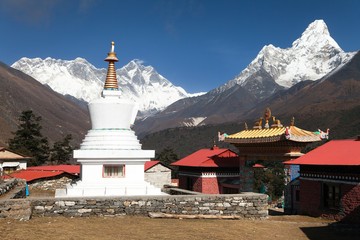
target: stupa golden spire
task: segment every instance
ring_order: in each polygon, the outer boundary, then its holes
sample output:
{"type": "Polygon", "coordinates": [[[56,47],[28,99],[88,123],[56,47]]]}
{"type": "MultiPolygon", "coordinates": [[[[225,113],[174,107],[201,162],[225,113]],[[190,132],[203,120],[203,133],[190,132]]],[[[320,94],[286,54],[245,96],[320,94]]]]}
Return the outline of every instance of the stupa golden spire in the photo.
{"type": "Polygon", "coordinates": [[[115,62],[119,61],[118,60],[114,51],[114,42],[110,43],[112,44],[111,50],[108,54],[107,59],[106,57],[105,61],[109,62],[106,79],[105,81],[104,90],[116,90],[118,89],[118,85],[115,67],[115,62]]]}

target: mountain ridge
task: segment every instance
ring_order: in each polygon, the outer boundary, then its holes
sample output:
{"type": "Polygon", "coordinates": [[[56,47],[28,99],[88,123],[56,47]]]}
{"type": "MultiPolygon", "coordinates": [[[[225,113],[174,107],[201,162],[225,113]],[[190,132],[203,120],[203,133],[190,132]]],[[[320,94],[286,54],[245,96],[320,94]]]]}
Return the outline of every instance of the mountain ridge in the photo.
{"type": "MultiPolygon", "coordinates": [[[[187,106],[176,109],[177,101],[167,108],[172,109],[171,113],[166,109],[148,118],[141,122],[141,126],[137,127],[139,132],[145,131],[148,133],[161,130],[163,125],[170,124],[166,127],[175,127],[182,126],[189,117],[204,118],[203,124],[212,124],[235,121],[243,117],[246,111],[258,105],[263,105],[263,101],[269,98],[278,92],[285,90],[303,81],[315,81],[338,70],[352,59],[356,52],[345,53],[331,36],[327,27],[323,20],[316,20],[308,25],[308,26],[298,39],[294,40],[290,48],[282,49],[274,46],[270,44],[263,47],[253,61],[233,79],[201,96],[190,100],[182,99],[181,103],[186,103],[187,106]],[[224,112],[222,108],[209,106],[209,103],[219,98],[224,91],[233,92],[233,99],[239,99],[237,91],[228,91],[232,88],[239,89],[239,86],[247,91],[241,93],[248,95],[242,102],[234,101],[223,101],[224,105],[234,106],[231,108],[227,107],[228,112],[224,112]],[[189,116],[189,108],[195,115],[189,116]],[[238,107],[246,104],[246,108],[238,107]],[[255,99],[247,102],[246,99],[255,99]],[[155,121],[157,122],[155,128],[154,125],[155,121]]],[[[226,99],[230,99],[228,95],[226,99]]]]}
{"type": "MultiPolygon", "coordinates": [[[[47,84],[54,90],[64,95],[69,95],[83,101],[88,102],[98,97],[103,86],[107,70],[103,68],[98,69],[85,59],[79,57],[73,60],[69,60],[55,59],[48,57],[44,59],[38,58],[29,59],[24,57],[12,64],[13,68],[20,70],[36,79],[43,84],[47,84]]],[[[179,99],[192,96],[182,88],[174,85],[160,74],[151,66],[143,66],[141,61],[134,59],[124,66],[116,70],[120,88],[124,98],[130,99],[138,104],[141,115],[146,116],[154,113],[165,108],[170,103],[174,102],[179,99]]]]}

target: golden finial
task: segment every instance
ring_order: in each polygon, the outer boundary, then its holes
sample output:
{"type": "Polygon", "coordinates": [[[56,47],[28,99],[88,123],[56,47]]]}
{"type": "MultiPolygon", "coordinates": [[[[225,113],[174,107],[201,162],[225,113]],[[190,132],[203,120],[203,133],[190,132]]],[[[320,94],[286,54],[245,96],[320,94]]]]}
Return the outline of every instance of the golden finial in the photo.
{"type": "Polygon", "coordinates": [[[257,122],[256,121],[253,127],[255,129],[262,129],[262,122],[263,118],[261,116],[257,122]]]}
{"type": "Polygon", "coordinates": [[[117,74],[116,76],[115,64],[118,60],[114,51],[114,42],[112,42],[111,45],[111,50],[108,54],[107,59],[106,57],[105,61],[109,62],[106,79],[105,81],[104,90],[116,90],[118,89],[117,74]]]}
{"type": "Polygon", "coordinates": [[[269,128],[269,120],[271,117],[271,111],[269,107],[267,108],[266,108],[264,113],[265,125],[264,127],[267,128],[269,128]]]}
{"type": "Polygon", "coordinates": [[[296,118],[292,117],[290,125],[293,126],[295,125],[295,119],[296,118]]]}
{"type": "Polygon", "coordinates": [[[245,130],[248,130],[248,126],[246,122],[244,124],[245,130]]]}
{"type": "Polygon", "coordinates": [[[283,125],[282,125],[280,120],[278,118],[277,120],[275,116],[272,116],[273,124],[272,123],[271,127],[283,127],[283,125]]]}
{"type": "Polygon", "coordinates": [[[268,106],[265,110],[264,115],[264,119],[267,120],[271,118],[271,111],[269,107],[268,106]]]}

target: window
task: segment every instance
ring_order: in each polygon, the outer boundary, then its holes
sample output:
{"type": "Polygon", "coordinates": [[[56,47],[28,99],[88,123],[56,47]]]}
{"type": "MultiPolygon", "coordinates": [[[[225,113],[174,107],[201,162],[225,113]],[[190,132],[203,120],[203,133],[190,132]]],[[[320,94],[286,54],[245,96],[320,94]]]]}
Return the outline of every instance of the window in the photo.
{"type": "Polygon", "coordinates": [[[103,177],[106,178],[119,178],[124,177],[125,173],[125,166],[123,165],[104,165],[103,168],[103,177]]]}
{"type": "Polygon", "coordinates": [[[9,174],[16,171],[17,169],[17,167],[3,167],[3,171],[5,174],[9,174]]]}
{"type": "Polygon", "coordinates": [[[324,207],[331,209],[338,209],[340,204],[340,188],[338,184],[332,184],[324,183],[323,187],[323,191],[324,207]]]}

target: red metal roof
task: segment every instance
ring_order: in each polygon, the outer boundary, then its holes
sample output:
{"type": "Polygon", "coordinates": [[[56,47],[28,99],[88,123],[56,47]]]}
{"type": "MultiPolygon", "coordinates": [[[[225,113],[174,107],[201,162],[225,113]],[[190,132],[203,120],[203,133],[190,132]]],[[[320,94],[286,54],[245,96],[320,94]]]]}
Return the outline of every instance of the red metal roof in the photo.
{"type": "Polygon", "coordinates": [[[80,165],[67,165],[63,164],[65,165],[56,165],[38,166],[30,167],[26,168],[29,170],[46,171],[61,171],[66,172],[72,174],[79,174],[80,172],[80,165]]]}
{"type": "Polygon", "coordinates": [[[28,182],[38,179],[52,177],[60,175],[64,173],[63,171],[43,171],[25,170],[21,170],[7,175],[13,178],[18,178],[26,180],[28,182]]]}
{"type": "Polygon", "coordinates": [[[328,165],[349,166],[360,165],[360,140],[332,140],[325,144],[294,160],[284,162],[285,164],[308,165],[328,165]]]}
{"type": "Polygon", "coordinates": [[[228,149],[223,149],[214,147],[209,149],[201,149],[183,158],[178,161],[171,164],[171,165],[176,166],[202,167],[226,167],[239,166],[239,162],[238,155],[234,152],[228,149]]]}
{"type": "Polygon", "coordinates": [[[52,177],[60,175],[64,173],[68,173],[74,175],[79,175],[80,171],[80,165],[49,165],[47,166],[39,166],[29,167],[25,170],[26,169],[17,171],[7,175],[14,178],[16,178],[25,179],[27,182],[32,181],[38,179],[52,177]]]}
{"type": "Polygon", "coordinates": [[[144,169],[144,171],[146,171],[159,163],[160,163],[160,161],[154,160],[150,161],[145,162],[144,169]]]}

